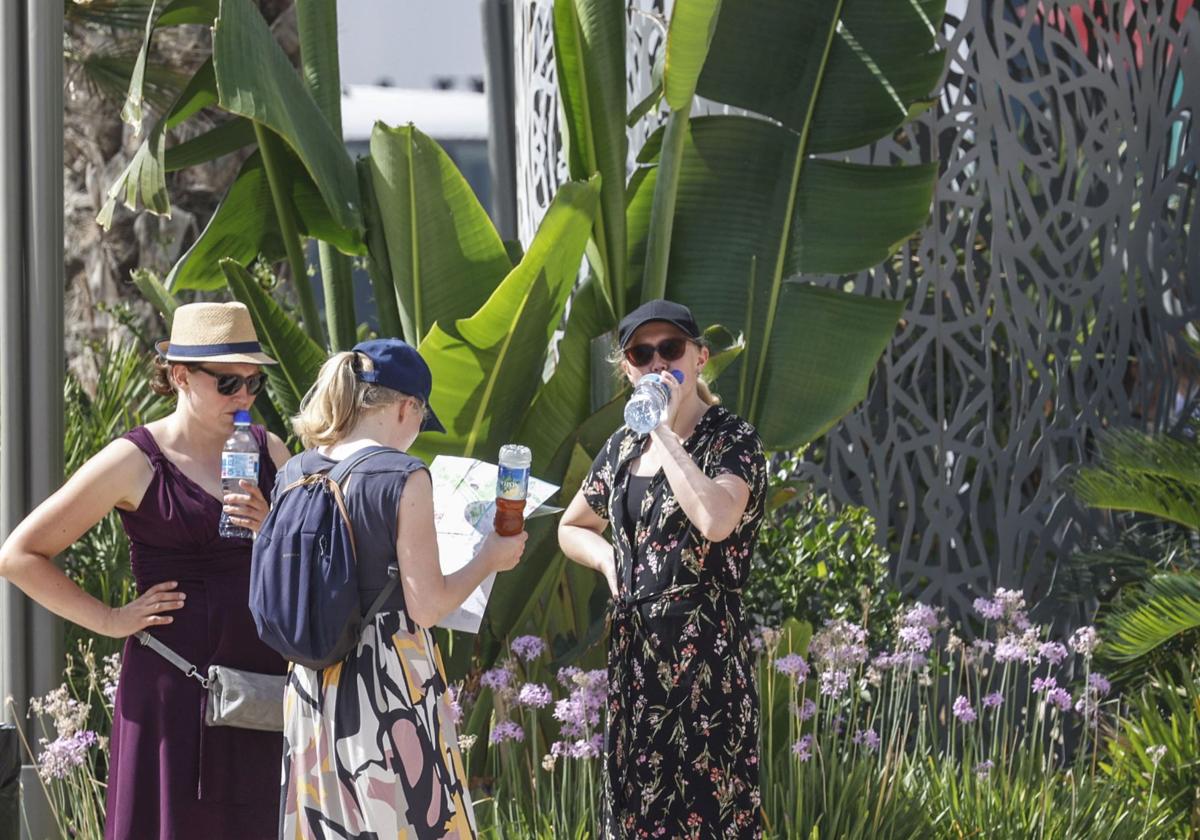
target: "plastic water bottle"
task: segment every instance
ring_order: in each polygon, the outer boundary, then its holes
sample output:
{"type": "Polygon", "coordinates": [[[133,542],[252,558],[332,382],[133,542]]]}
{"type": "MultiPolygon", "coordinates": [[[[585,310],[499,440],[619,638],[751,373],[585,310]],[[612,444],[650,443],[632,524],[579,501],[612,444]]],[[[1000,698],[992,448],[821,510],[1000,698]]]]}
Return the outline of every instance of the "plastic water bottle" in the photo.
{"type": "Polygon", "coordinates": [[[524,516],[532,456],[530,448],[520,445],[510,444],[501,447],[498,462],[496,509],[494,519],[494,530],[502,536],[512,536],[520,533],[524,528],[524,516]]]}
{"type": "MultiPolygon", "coordinates": [[[[651,373],[643,376],[636,386],[633,393],[624,410],[624,417],[627,427],[640,434],[647,434],[665,420],[670,398],[670,391],[660,375],[651,373]]],[[[684,377],[680,371],[672,370],[671,374],[681,384],[684,377]]]]}
{"type": "MultiPolygon", "coordinates": [[[[258,484],[260,454],[258,445],[250,431],[251,416],[248,411],[242,410],[235,413],[233,432],[224,445],[221,461],[221,478],[223,494],[235,493],[244,494],[245,490],[238,483],[243,480],[258,484]]],[[[228,514],[222,511],[219,527],[219,536],[229,538],[253,538],[254,534],[250,529],[239,526],[232,522],[228,514]]]]}

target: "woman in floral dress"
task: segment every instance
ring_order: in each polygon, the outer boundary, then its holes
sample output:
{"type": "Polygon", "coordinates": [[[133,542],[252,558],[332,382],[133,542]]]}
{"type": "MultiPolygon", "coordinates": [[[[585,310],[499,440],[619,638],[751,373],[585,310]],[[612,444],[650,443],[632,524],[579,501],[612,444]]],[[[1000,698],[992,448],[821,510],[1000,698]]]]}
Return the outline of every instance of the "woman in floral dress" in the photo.
{"type": "Polygon", "coordinates": [[[562,519],[558,535],[564,554],[604,574],[612,593],[608,662],[609,676],[603,830],[605,838],[758,838],[762,834],[758,777],[758,702],[748,630],[742,613],[740,592],[749,574],[752,550],[764,510],[766,462],[754,428],[718,404],[697,377],[709,356],[688,308],[662,300],[644,304],[622,321],[618,333],[624,374],[634,383],[649,372],[681,371],[682,383],[664,377],[672,393],[666,419],[646,436],[623,427],[610,437],[562,519]],[[611,524],[611,543],[602,536],[611,524]]]}

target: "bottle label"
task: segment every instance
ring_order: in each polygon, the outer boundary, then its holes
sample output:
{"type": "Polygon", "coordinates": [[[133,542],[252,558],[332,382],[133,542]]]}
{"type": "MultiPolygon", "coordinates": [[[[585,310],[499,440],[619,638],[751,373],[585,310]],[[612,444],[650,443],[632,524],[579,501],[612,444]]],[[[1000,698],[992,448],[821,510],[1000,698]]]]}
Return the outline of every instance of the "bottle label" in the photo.
{"type": "Polygon", "coordinates": [[[221,463],[221,473],[222,479],[245,479],[257,481],[259,473],[259,453],[231,452],[223,452],[221,463]]]}
{"type": "Polygon", "coordinates": [[[498,469],[497,482],[497,497],[512,500],[522,500],[526,498],[530,471],[530,467],[516,467],[500,465],[498,469]]]}

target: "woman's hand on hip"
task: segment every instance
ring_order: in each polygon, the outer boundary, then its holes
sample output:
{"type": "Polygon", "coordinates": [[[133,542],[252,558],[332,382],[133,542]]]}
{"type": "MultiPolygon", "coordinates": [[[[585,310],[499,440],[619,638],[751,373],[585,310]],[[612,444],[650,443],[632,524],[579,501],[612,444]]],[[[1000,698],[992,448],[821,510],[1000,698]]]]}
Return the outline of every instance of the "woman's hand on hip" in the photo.
{"type": "Polygon", "coordinates": [[[528,533],[523,531],[513,536],[502,536],[493,531],[485,539],[479,552],[484,558],[489,568],[496,572],[509,571],[517,565],[524,551],[528,537],[528,533]]]}
{"type": "Polygon", "coordinates": [[[269,504],[257,484],[242,479],[239,484],[243,492],[225,494],[223,510],[229,515],[232,522],[237,525],[251,530],[257,535],[270,509],[269,504]]]}
{"type": "Polygon", "coordinates": [[[135,600],[123,606],[112,609],[108,623],[104,630],[105,635],[117,638],[124,638],[147,628],[173,623],[173,617],[167,614],[183,607],[186,599],[186,593],[176,591],[177,582],[171,581],[154,585],[135,600]]]}

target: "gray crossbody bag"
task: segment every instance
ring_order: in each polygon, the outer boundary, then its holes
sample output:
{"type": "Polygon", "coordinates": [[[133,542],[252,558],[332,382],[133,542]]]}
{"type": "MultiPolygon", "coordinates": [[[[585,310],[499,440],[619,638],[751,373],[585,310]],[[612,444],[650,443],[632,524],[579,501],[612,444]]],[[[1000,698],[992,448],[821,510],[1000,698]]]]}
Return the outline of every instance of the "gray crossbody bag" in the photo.
{"type": "Polygon", "coordinates": [[[196,679],[207,692],[205,724],[209,726],[227,726],[257,730],[279,732],[283,730],[283,707],[286,676],[262,674],[219,665],[210,666],[206,676],[201,674],[196,666],[145,631],[141,631],[134,635],[141,644],[150,648],[184,673],[187,677],[196,679]]]}

